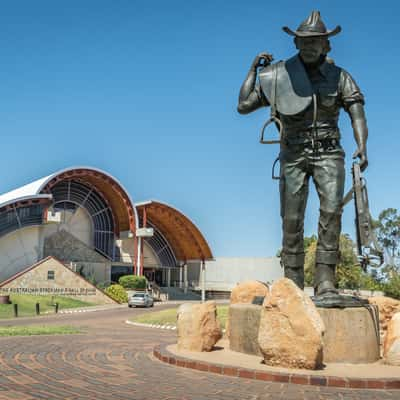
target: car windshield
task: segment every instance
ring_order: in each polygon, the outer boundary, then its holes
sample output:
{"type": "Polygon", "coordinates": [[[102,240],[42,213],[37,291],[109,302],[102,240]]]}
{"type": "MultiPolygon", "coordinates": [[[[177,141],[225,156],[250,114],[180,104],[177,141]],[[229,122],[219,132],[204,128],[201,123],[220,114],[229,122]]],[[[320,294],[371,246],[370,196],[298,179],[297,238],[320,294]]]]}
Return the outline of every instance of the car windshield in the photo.
{"type": "Polygon", "coordinates": [[[134,297],[138,297],[141,298],[145,297],[145,294],[140,293],[138,294],[134,294],[133,298],[134,297]]]}

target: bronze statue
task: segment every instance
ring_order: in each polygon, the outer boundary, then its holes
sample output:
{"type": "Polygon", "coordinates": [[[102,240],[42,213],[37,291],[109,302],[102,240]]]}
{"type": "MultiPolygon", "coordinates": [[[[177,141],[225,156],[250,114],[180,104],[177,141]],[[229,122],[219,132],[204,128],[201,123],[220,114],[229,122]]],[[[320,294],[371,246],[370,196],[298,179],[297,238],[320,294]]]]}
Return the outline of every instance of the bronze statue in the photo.
{"type": "Polygon", "coordinates": [[[344,162],[344,151],[341,146],[338,124],[339,111],[342,107],[350,116],[357,148],[352,158],[357,158],[362,172],[368,165],[366,146],[368,132],[364,110],[364,98],[356,83],[349,73],[334,64],[326,55],[330,50],[329,38],[341,32],[340,26],[328,31],[318,11],[313,11],[309,17],[294,31],[285,26],[283,30],[294,37],[294,42],[299,54],[287,60],[272,64],[272,56],[265,52],[257,55],[240,90],[238,112],[242,114],[247,114],[263,106],[270,106],[272,118],[280,130],[280,194],[283,235],[281,260],[284,268],[285,276],[293,280],[300,288],[304,289],[304,249],[303,238],[304,216],[308,193],[309,178],[313,179],[320,201],[320,209],[314,289],[317,297],[330,296],[337,297],[337,291],[335,287],[335,270],[339,257],[339,244],[345,175],[344,162]]]}

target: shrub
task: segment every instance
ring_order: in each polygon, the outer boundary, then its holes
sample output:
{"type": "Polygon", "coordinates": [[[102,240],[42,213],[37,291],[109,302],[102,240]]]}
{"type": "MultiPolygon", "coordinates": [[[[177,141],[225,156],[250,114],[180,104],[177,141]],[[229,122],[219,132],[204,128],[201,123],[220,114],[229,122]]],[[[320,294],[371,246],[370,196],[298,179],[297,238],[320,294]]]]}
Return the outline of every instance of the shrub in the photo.
{"type": "Polygon", "coordinates": [[[110,286],[106,288],[105,293],[109,295],[110,297],[119,303],[125,303],[128,301],[128,297],[126,292],[124,288],[120,285],[116,284],[110,286]]]}
{"type": "Polygon", "coordinates": [[[384,289],[385,295],[396,299],[400,299],[400,274],[397,273],[392,276],[390,280],[384,284],[384,289]]]}
{"type": "Polygon", "coordinates": [[[126,275],[119,278],[119,284],[125,288],[126,289],[145,289],[147,284],[147,280],[144,276],[126,275]]]}

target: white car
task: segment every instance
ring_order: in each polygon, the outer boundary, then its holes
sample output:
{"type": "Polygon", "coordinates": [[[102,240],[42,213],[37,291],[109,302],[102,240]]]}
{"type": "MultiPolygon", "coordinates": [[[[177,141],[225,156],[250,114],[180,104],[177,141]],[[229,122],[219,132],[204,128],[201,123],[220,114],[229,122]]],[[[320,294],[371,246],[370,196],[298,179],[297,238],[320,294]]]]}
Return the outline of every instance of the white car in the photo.
{"type": "Polygon", "coordinates": [[[145,293],[136,293],[129,297],[128,301],[128,305],[130,308],[133,307],[153,307],[154,305],[154,301],[153,299],[149,294],[145,293]]]}

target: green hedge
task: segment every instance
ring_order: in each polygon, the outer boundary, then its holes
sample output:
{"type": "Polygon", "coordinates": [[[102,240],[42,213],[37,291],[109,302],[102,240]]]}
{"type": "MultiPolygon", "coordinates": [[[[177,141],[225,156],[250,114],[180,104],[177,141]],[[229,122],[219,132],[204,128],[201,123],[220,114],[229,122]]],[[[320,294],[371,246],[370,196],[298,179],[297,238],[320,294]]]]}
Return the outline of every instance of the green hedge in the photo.
{"type": "Polygon", "coordinates": [[[147,280],[144,276],[127,275],[120,277],[118,283],[126,289],[146,289],[147,284],[147,280]]]}
{"type": "Polygon", "coordinates": [[[394,273],[390,280],[383,285],[383,288],[385,295],[396,299],[400,299],[400,274],[396,273],[395,275],[394,273]]]}
{"type": "Polygon", "coordinates": [[[109,286],[105,291],[105,293],[109,295],[112,298],[119,303],[124,303],[128,302],[128,298],[127,294],[125,290],[121,285],[116,284],[109,286]]]}

